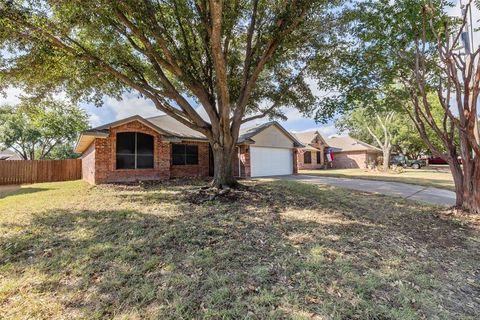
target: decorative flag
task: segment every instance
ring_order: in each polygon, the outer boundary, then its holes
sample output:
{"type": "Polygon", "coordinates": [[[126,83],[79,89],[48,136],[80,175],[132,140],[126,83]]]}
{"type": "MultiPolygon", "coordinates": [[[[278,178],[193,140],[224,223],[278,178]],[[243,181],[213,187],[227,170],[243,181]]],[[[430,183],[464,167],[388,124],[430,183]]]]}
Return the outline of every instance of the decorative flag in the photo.
{"type": "Polygon", "coordinates": [[[327,160],[328,162],[332,162],[334,159],[334,154],[332,150],[332,149],[329,148],[327,152],[327,160]]]}

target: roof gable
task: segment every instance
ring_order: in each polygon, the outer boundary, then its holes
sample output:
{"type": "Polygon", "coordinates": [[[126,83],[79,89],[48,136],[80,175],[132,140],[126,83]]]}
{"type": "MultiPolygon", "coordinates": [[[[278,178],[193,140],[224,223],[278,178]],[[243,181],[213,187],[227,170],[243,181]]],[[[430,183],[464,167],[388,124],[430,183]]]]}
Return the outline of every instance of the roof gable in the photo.
{"type": "Polygon", "coordinates": [[[313,131],[309,131],[297,133],[292,134],[303,144],[306,145],[318,143],[319,144],[327,145],[326,141],[325,140],[321,135],[318,130],[311,130],[313,131]]]}
{"type": "Polygon", "coordinates": [[[168,132],[161,128],[147,119],[144,118],[138,115],[135,115],[130,117],[113,122],[94,128],[87,131],[99,131],[108,130],[109,128],[116,127],[135,121],[137,121],[141,123],[155,131],[159,132],[161,134],[168,134],[168,132]]]}
{"type": "Polygon", "coordinates": [[[275,121],[271,121],[251,128],[249,128],[240,133],[239,140],[238,138],[238,143],[250,143],[255,142],[255,137],[261,133],[268,128],[273,127],[277,128],[281,133],[293,142],[293,147],[303,147],[303,144],[295,137],[282,127],[279,123],[275,121]]]}

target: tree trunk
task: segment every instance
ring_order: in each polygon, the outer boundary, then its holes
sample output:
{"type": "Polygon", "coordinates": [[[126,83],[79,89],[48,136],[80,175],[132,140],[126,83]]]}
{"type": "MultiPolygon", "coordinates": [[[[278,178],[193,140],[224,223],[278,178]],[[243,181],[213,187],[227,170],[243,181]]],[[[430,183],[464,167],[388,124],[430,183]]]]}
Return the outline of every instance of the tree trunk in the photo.
{"type": "Polygon", "coordinates": [[[464,193],[464,185],[462,168],[456,159],[449,159],[448,163],[453,177],[455,189],[456,197],[456,204],[455,206],[460,209],[463,205],[464,193]]]}
{"type": "Polygon", "coordinates": [[[214,178],[212,184],[219,188],[232,187],[236,187],[238,184],[234,175],[234,161],[235,147],[233,144],[229,145],[223,145],[223,146],[218,143],[212,143],[212,150],[214,161],[214,178]]]}
{"type": "Polygon", "coordinates": [[[480,179],[479,181],[478,179],[473,182],[475,183],[474,188],[472,191],[464,190],[462,208],[467,211],[473,214],[480,214],[480,179]]]}
{"type": "Polygon", "coordinates": [[[390,156],[391,150],[390,148],[383,148],[383,172],[387,173],[389,169],[390,156]]]}
{"type": "MultiPolygon", "coordinates": [[[[472,159],[463,160],[464,163],[468,161],[467,167],[463,170],[468,169],[468,165],[472,169],[464,172],[463,190],[461,207],[468,212],[476,214],[480,214],[480,158],[476,157],[472,159]]],[[[457,206],[458,204],[458,193],[457,195],[457,206]]]]}

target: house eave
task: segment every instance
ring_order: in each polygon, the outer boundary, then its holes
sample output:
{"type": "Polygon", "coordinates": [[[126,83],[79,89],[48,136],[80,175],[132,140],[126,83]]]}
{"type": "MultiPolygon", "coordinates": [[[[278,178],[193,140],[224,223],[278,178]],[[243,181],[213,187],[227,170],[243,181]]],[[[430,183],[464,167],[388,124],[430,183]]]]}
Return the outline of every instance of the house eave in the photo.
{"type": "Polygon", "coordinates": [[[101,131],[84,131],[86,132],[82,132],[77,140],[74,150],[75,153],[77,153],[81,154],[86,151],[91,144],[98,138],[104,139],[108,137],[109,133],[101,131]]]}

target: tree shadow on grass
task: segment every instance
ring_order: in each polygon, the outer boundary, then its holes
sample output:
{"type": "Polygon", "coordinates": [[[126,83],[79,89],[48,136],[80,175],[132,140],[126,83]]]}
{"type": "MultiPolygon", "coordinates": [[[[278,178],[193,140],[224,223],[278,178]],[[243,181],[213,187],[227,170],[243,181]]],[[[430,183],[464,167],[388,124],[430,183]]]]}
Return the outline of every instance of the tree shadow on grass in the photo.
{"type": "MultiPolygon", "coordinates": [[[[478,291],[464,279],[455,279],[470,273],[478,247],[468,241],[471,232],[460,226],[436,218],[429,213],[427,208],[421,209],[408,202],[389,198],[342,191],[334,188],[302,185],[290,182],[262,185],[260,195],[232,203],[210,202],[200,206],[184,203],[173,193],[163,197],[151,192],[131,191],[123,200],[146,206],[156,201],[175,202],[177,214],[170,216],[160,212],[146,213],[140,210],[121,210],[85,211],[51,210],[35,216],[29,228],[13,236],[1,240],[0,264],[11,277],[23,272],[36,274],[38,278],[22,290],[33,291],[46,299],[60,300],[62,313],[91,318],[114,317],[209,318],[289,318],[293,317],[374,318],[378,319],[447,316],[474,316],[480,304],[475,295],[478,291]],[[453,264],[457,269],[450,275],[447,270],[453,264]],[[457,296],[444,295],[451,289],[457,296]]],[[[0,295],[0,306],[19,290],[13,287],[0,295]]]]}
{"type": "Polygon", "coordinates": [[[0,199],[2,199],[10,196],[14,196],[27,194],[34,193],[51,190],[51,188],[46,188],[28,187],[24,187],[16,186],[16,188],[12,187],[11,189],[6,189],[4,192],[1,188],[0,191],[0,199]]]}

